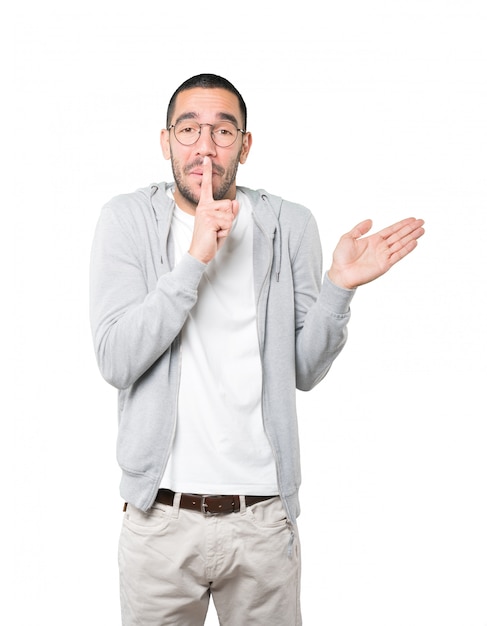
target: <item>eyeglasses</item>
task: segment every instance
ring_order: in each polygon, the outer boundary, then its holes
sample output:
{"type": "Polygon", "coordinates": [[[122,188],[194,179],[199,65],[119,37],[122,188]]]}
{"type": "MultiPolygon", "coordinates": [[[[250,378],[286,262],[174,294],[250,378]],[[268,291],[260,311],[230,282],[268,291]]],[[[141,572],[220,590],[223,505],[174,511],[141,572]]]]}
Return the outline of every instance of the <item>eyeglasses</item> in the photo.
{"type": "Polygon", "coordinates": [[[195,144],[199,139],[201,135],[201,126],[209,126],[211,130],[211,136],[214,143],[219,147],[229,147],[235,143],[239,133],[245,134],[245,131],[236,127],[236,125],[228,121],[223,121],[216,124],[201,124],[193,120],[181,120],[168,128],[169,132],[174,127],[174,134],[178,142],[185,146],[189,146],[195,144]]]}

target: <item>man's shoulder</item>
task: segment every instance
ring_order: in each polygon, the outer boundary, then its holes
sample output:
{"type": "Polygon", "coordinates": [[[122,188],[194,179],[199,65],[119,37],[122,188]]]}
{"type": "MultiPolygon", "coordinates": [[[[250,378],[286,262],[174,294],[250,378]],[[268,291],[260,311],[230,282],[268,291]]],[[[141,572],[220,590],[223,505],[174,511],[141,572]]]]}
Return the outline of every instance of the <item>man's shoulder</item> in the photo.
{"type": "Polygon", "coordinates": [[[252,189],[245,187],[238,187],[238,189],[250,199],[254,207],[265,205],[272,207],[274,211],[281,212],[282,210],[289,211],[305,215],[310,215],[310,210],[306,207],[298,202],[283,198],[282,196],[272,193],[264,189],[252,189]]]}
{"type": "Polygon", "coordinates": [[[141,205],[146,205],[151,203],[151,198],[157,193],[166,189],[166,183],[153,183],[147,186],[138,188],[132,191],[118,194],[112,197],[104,206],[113,207],[122,210],[125,208],[133,207],[141,205]]]}
{"type": "Polygon", "coordinates": [[[167,193],[168,183],[160,182],[162,183],[153,183],[145,187],[141,187],[133,191],[119,194],[111,198],[104,206],[102,210],[111,212],[121,217],[126,216],[141,216],[148,213],[152,214],[170,206],[171,201],[167,193]]]}

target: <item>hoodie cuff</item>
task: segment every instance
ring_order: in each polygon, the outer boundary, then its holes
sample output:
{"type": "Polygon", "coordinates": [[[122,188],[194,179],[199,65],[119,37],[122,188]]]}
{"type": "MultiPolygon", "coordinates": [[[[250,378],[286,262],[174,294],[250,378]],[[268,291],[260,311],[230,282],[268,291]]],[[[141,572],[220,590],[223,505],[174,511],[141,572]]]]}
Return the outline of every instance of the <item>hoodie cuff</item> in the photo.
{"type": "Polygon", "coordinates": [[[208,266],[196,259],[188,253],[185,253],[171,272],[172,278],[176,279],[177,283],[189,290],[197,290],[202,276],[208,266]]]}
{"type": "Polygon", "coordinates": [[[340,315],[347,314],[349,311],[351,302],[356,292],[356,289],[349,289],[340,287],[331,281],[328,276],[328,272],[325,273],[321,295],[326,303],[326,307],[335,314],[340,315]]]}

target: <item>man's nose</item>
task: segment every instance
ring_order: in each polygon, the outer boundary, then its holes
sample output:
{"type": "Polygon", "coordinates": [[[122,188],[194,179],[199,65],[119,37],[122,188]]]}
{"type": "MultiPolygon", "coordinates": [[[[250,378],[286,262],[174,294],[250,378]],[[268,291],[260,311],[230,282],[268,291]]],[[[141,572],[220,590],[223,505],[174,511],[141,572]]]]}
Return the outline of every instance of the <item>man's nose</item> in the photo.
{"type": "Polygon", "coordinates": [[[196,143],[196,149],[198,154],[207,155],[216,155],[216,145],[213,140],[212,135],[212,125],[200,125],[200,135],[198,140],[196,143]]]}

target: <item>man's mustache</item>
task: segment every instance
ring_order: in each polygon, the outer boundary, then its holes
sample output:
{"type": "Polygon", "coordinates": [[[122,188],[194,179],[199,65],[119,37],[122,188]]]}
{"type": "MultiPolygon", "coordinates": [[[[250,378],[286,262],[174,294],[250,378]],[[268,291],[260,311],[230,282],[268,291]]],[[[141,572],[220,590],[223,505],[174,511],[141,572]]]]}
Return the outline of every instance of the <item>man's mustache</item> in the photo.
{"type": "MultiPolygon", "coordinates": [[[[184,171],[185,174],[190,174],[193,169],[198,168],[203,166],[203,158],[199,158],[185,166],[184,171]]],[[[223,175],[225,173],[225,169],[221,166],[215,163],[212,163],[212,168],[213,172],[219,175],[223,175]]]]}

